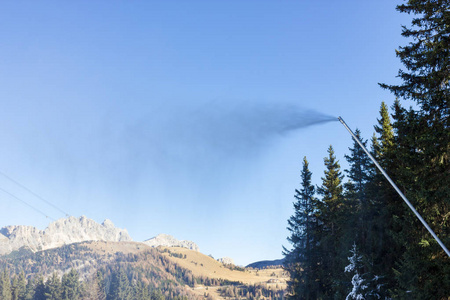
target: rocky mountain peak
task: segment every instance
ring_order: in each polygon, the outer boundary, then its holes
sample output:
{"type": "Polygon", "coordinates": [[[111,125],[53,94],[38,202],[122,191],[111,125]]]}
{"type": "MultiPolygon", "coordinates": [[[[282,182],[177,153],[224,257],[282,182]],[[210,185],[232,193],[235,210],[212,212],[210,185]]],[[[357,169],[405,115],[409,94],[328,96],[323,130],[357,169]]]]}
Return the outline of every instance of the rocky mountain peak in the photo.
{"type": "Polygon", "coordinates": [[[115,227],[112,221],[108,219],[105,219],[103,223],[102,224],[104,227],[109,228],[113,228],[115,227]]]}
{"type": "Polygon", "coordinates": [[[167,247],[181,247],[200,252],[199,251],[199,248],[194,242],[190,241],[182,240],[178,240],[172,236],[167,234],[158,234],[158,235],[154,237],[143,242],[143,243],[152,247],[164,246],[167,247]]]}
{"type": "Polygon", "coordinates": [[[44,231],[31,226],[8,226],[0,229],[0,255],[7,254],[22,247],[26,247],[33,251],[39,251],[59,247],[63,245],[68,244],[86,241],[133,241],[125,229],[115,228],[113,223],[109,220],[105,220],[101,225],[93,220],[83,216],[78,218],[71,216],[71,217],[60,219],[51,223],[44,231]]]}

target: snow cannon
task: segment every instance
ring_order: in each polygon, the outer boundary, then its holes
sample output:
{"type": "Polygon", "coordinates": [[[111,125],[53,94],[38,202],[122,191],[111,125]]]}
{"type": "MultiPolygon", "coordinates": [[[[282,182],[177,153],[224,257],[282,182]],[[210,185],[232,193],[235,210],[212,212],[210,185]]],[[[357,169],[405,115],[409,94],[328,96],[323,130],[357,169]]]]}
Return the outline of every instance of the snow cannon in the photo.
{"type": "Polygon", "coordinates": [[[450,258],[450,252],[422,217],[416,210],[406,197],[400,190],[397,186],[384,170],[374,158],[362,143],[356,136],[341,117],[339,115],[338,119],[343,125],[351,135],[353,138],[369,157],[384,176],[400,196],[421,222],[450,258]]]}

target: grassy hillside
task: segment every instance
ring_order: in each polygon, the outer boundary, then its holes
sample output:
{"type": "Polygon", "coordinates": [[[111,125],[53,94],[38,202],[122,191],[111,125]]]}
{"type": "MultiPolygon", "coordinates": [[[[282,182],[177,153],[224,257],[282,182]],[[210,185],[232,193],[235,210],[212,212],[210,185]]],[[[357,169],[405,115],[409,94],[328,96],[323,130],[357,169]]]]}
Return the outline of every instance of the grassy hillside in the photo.
{"type": "Polygon", "coordinates": [[[278,281],[280,285],[285,284],[287,277],[282,268],[257,270],[224,265],[211,257],[198,252],[183,248],[172,247],[170,248],[159,248],[163,255],[164,255],[174,262],[187,269],[191,270],[195,276],[202,276],[212,278],[219,278],[231,281],[237,281],[246,284],[256,284],[273,282],[278,281]],[[184,257],[180,258],[172,254],[179,254],[184,257]]]}
{"type": "Polygon", "coordinates": [[[55,271],[60,277],[74,268],[79,274],[82,281],[89,282],[99,270],[104,275],[107,290],[112,277],[120,270],[124,270],[130,283],[140,282],[151,291],[156,290],[164,295],[166,299],[178,299],[179,295],[186,299],[196,299],[209,298],[220,299],[224,298],[233,299],[274,299],[281,298],[286,285],[286,276],[282,269],[268,269],[262,270],[246,269],[230,265],[223,265],[212,258],[201,253],[183,248],[167,248],[163,247],[153,248],[141,243],[133,242],[86,242],[64,246],[59,248],[33,253],[23,249],[0,258],[0,269],[9,271],[12,278],[23,270],[27,278],[36,278],[41,275],[48,279],[55,271]]]}
{"type": "Polygon", "coordinates": [[[225,265],[208,256],[198,252],[183,248],[173,247],[171,248],[159,248],[162,254],[178,265],[191,271],[196,277],[211,278],[219,279],[226,283],[231,283],[220,286],[212,286],[196,285],[192,290],[198,294],[209,294],[216,298],[248,298],[251,292],[246,293],[250,287],[254,289],[253,293],[258,293],[258,289],[262,294],[264,290],[277,291],[283,291],[286,287],[287,274],[282,268],[266,269],[259,270],[255,269],[237,267],[232,265],[225,265]],[[242,292],[242,295],[237,295],[242,292]]]}

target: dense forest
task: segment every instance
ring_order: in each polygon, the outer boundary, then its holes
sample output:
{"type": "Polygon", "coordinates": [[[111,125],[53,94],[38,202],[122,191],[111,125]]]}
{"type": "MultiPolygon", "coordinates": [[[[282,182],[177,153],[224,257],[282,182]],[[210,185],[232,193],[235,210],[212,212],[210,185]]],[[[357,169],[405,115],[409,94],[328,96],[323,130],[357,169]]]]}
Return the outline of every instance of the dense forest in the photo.
{"type": "MultiPolygon", "coordinates": [[[[349,165],[348,170],[342,170],[331,146],[325,159],[325,170],[320,187],[313,186],[308,161],[304,158],[301,173],[301,187],[295,191],[294,213],[288,221],[289,237],[292,249],[285,249],[286,266],[291,278],[288,287],[289,298],[297,299],[450,299],[450,259],[374,165],[354,139],[353,144],[345,158],[349,165]]],[[[450,141],[449,123],[450,35],[450,1],[411,0],[397,7],[398,11],[413,15],[411,28],[403,27],[402,35],[411,41],[408,45],[397,50],[397,55],[407,70],[400,70],[398,76],[403,82],[399,85],[380,84],[382,88],[390,90],[397,98],[390,111],[386,104],[382,103],[374,134],[369,142],[363,138],[360,131],[356,129],[356,135],[364,144],[369,146],[372,155],[386,171],[446,246],[450,246],[450,167],[449,163],[450,141]],[[414,104],[414,108],[403,108],[401,101],[409,101],[414,104]]]]}

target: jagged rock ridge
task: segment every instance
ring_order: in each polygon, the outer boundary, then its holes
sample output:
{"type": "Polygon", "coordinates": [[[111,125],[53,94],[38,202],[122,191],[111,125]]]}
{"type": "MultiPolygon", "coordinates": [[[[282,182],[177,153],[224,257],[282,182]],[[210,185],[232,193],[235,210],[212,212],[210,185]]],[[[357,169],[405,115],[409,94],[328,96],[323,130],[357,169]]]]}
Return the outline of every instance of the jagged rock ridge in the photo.
{"type": "Polygon", "coordinates": [[[31,226],[8,226],[0,229],[0,255],[7,254],[22,247],[26,247],[34,252],[59,247],[63,245],[86,241],[133,241],[125,229],[116,228],[112,222],[107,219],[101,224],[83,216],[79,218],[72,217],[61,219],[51,223],[44,231],[31,226]]]}
{"type": "Polygon", "coordinates": [[[194,242],[190,241],[182,240],[178,240],[172,236],[165,234],[159,234],[157,236],[147,240],[143,242],[143,243],[152,247],[162,246],[169,247],[181,247],[185,248],[199,252],[199,248],[194,242]]]}
{"type": "Polygon", "coordinates": [[[225,257],[217,259],[217,261],[223,264],[228,265],[228,264],[235,265],[234,260],[232,258],[228,257],[225,257]]]}

